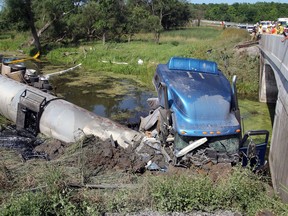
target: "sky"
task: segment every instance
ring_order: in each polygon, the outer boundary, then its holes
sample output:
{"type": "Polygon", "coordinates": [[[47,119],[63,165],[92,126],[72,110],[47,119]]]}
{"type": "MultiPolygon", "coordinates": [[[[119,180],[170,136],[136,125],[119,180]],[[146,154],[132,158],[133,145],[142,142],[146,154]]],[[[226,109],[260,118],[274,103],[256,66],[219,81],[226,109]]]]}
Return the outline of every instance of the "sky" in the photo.
{"type": "Polygon", "coordinates": [[[198,4],[206,3],[205,4],[213,3],[217,4],[222,3],[232,4],[237,2],[240,3],[250,3],[252,4],[258,2],[267,2],[284,3],[288,3],[288,0],[273,0],[275,1],[267,0],[189,0],[187,1],[193,3],[198,4]]]}

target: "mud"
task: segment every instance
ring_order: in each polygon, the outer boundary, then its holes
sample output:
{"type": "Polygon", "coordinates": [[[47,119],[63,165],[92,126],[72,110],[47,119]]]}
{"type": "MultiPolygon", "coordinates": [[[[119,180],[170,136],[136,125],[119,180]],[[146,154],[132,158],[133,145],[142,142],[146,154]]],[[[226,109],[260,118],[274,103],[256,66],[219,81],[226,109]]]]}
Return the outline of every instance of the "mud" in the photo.
{"type": "Polygon", "coordinates": [[[15,149],[21,156],[23,160],[27,160],[33,158],[42,158],[47,159],[47,156],[34,150],[35,147],[43,142],[43,140],[35,137],[34,135],[24,130],[16,130],[16,126],[14,125],[9,125],[5,127],[3,126],[2,125],[0,132],[0,147],[4,148],[15,149]]]}
{"type": "MultiPolygon", "coordinates": [[[[210,176],[215,183],[220,178],[225,177],[230,172],[232,167],[230,163],[223,163],[215,164],[209,162],[202,166],[194,166],[191,164],[188,166],[174,166],[174,161],[172,148],[168,146],[165,149],[166,153],[171,157],[172,161],[168,161],[161,150],[162,146],[154,143],[153,145],[142,142],[137,145],[129,147],[125,149],[119,146],[111,140],[101,140],[100,138],[90,135],[85,137],[77,143],[66,143],[53,139],[39,136],[35,137],[28,133],[16,131],[13,127],[4,128],[0,133],[0,147],[13,149],[19,153],[24,161],[32,159],[48,160],[57,162],[63,164],[67,167],[77,167],[81,164],[81,169],[85,170],[85,182],[91,182],[95,176],[102,175],[106,173],[128,173],[141,175],[148,171],[160,174],[178,175],[184,172],[195,173],[210,176]],[[8,139],[10,142],[3,142],[8,139]]],[[[3,181],[8,177],[3,171],[1,177],[3,181]]]]}

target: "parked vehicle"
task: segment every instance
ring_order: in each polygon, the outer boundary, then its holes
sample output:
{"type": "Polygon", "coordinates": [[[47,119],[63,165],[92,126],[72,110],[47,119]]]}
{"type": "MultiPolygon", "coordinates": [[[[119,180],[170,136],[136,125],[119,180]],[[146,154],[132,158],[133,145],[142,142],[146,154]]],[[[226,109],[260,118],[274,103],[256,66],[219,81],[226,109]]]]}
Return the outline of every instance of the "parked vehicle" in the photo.
{"type": "Polygon", "coordinates": [[[255,26],[254,25],[244,24],[239,24],[238,23],[237,28],[244,29],[245,29],[251,34],[255,28],[255,26]]]}
{"type": "Polygon", "coordinates": [[[247,27],[246,25],[246,29],[250,34],[255,30],[255,26],[253,25],[248,25],[247,27]]]}
{"type": "Polygon", "coordinates": [[[287,27],[288,23],[288,18],[278,18],[277,21],[277,23],[279,23],[283,26],[287,27]]]}
{"type": "Polygon", "coordinates": [[[149,99],[150,104],[153,104],[153,112],[146,118],[150,121],[155,112],[159,113],[158,117],[158,132],[162,143],[166,144],[173,140],[174,149],[176,158],[180,158],[190,152],[190,158],[201,158],[197,163],[203,163],[201,156],[204,154],[206,159],[208,158],[215,163],[220,162],[236,163],[239,159],[239,155],[243,157],[243,165],[247,165],[247,161],[258,167],[264,165],[266,148],[269,136],[269,132],[265,130],[253,131],[249,131],[242,137],[240,111],[238,105],[236,85],[236,76],[233,77],[232,85],[219,69],[216,62],[190,58],[172,57],[167,64],[158,64],[153,80],[153,83],[158,94],[158,98],[149,99]],[[254,139],[255,135],[258,139],[254,139]]]}
{"type": "Polygon", "coordinates": [[[288,18],[278,18],[277,21],[277,23],[279,23],[284,27],[284,31],[287,32],[288,32],[288,18]]]}

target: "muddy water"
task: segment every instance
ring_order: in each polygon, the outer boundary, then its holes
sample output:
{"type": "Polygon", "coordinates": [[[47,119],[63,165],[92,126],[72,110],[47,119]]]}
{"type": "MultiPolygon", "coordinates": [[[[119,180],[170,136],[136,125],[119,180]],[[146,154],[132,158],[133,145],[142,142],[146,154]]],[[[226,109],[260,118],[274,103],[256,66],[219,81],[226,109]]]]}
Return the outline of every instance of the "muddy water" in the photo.
{"type": "Polygon", "coordinates": [[[140,116],[147,116],[149,109],[146,100],[151,97],[155,97],[154,92],[148,90],[142,86],[141,86],[131,78],[123,77],[110,74],[97,73],[92,74],[78,75],[86,73],[78,69],[77,74],[75,72],[62,76],[56,77],[51,80],[52,85],[57,89],[55,91],[58,97],[63,97],[68,101],[86,109],[98,115],[112,119],[126,125],[130,125],[133,126],[138,124],[140,120],[140,116]]]}
{"type": "MultiPolygon", "coordinates": [[[[125,124],[136,124],[140,121],[140,116],[146,116],[149,111],[149,108],[146,102],[147,98],[156,96],[154,91],[142,87],[131,78],[123,77],[114,74],[100,73],[87,73],[81,69],[76,72],[72,72],[68,74],[59,76],[50,81],[56,88],[56,92],[58,96],[63,96],[66,100],[86,109],[93,112],[98,115],[112,119],[125,124]]],[[[250,130],[265,129],[271,132],[272,130],[272,125],[269,111],[274,109],[273,105],[268,105],[254,100],[242,98],[239,99],[239,103],[244,129],[245,131],[250,130]]]]}

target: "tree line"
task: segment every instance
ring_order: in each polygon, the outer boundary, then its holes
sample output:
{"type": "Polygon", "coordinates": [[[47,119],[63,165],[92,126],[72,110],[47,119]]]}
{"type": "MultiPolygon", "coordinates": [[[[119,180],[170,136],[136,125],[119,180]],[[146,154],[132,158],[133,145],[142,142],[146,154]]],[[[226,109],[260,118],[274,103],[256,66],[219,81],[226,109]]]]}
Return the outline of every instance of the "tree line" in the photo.
{"type": "Polygon", "coordinates": [[[273,2],[269,3],[265,2],[258,2],[254,4],[246,3],[235,3],[231,5],[225,4],[191,4],[191,12],[194,13],[194,17],[199,18],[197,17],[204,18],[210,20],[214,20],[230,22],[243,23],[256,23],[262,20],[266,20],[275,21],[281,17],[288,17],[287,11],[288,11],[288,3],[277,3],[273,2]]]}
{"type": "Polygon", "coordinates": [[[192,19],[204,19],[230,21],[233,22],[255,23],[260,20],[275,20],[279,17],[285,17],[288,10],[288,4],[274,3],[268,3],[242,4],[236,3],[232,5],[224,4],[195,4],[191,3],[186,0],[40,0],[4,0],[0,14],[0,25],[1,31],[15,30],[20,32],[30,30],[33,37],[28,44],[34,44],[38,50],[41,50],[41,42],[50,41],[66,43],[76,43],[80,41],[98,40],[102,40],[103,44],[107,41],[111,40],[118,41],[125,36],[129,42],[134,34],[141,32],[154,32],[155,42],[159,43],[161,31],[180,28],[188,25],[192,19]]]}

